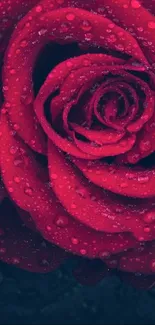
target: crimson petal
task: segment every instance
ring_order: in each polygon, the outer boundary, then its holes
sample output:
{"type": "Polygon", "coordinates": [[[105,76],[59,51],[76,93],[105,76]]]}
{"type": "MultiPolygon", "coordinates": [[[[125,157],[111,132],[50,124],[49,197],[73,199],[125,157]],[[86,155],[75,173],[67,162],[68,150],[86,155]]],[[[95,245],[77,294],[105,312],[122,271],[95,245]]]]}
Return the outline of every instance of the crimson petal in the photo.
{"type": "Polygon", "coordinates": [[[125,166],[121,166],[114,164],[109,165],[103,162],[97,161],[99,162],[93,162],[87,161],[80,159],[73,158],[73,161],[76,165],[89,180],[95,184],[103,188],[119,194],[124,195],[135,198],[135,197],[140,198],[147,198],[155,196],[155,169],[146,170],[141,168],[130,168],[125,166]]]}
{"type": "Polygon", "coordinates": [[[125,252],[121,254],[108,259],[106,262],[109,267],[115,264],[113,262],[115,259],[117,266],[117,268],[123,271],[130,272],[140,273],[145,274],[153,274],[155,271],[155,243],[153,240],[152,242],[144,244],[144,245],[136,249],[130,250],[132,251],[125,252]]]}
{"type": "Polygon", "coordinates": [[[62,207],[49,186],[49,183],[44,183],[40,178],[40,167],[36,161],[34,160],[32,152],[30,152],[26,144],[13,133],[12,133],[6,116],[2,114],[1,128],[3,136],[1,138],[1,162],[3,179],[9,194],[19,207],[29,212],[31,215],[38,231],[50,242],[52,242],[61,247],[79,255],[86,255],[89,257],[97,257],[104,256],[107,251],[110,253],[116,253],[129,248],[134,247],[139,244],[131,235],[126,233],[122,234],[107,234],[95,231],[87,227],[78,221],[72,219],[62,207]],[[19,182],[14,181],[16,176],[21,181],[19,182]]]}
{"type": "MultiPolygon", "coordinates": [[[[58,151],[58,149],[49,140],[48,151],[49,171],[51,180],[51,184],[54,191],[62,204],[65,208],[74,218],[92,228],[99,231],[112,232],[110,233],[131,231],[135,237],[141,240],[150,240],[154,238],[155,232],[154,224],[149,223],[149,227],[146,226],[146,217],[148,210],[148,206],[146,206],[142,203],[137,205],[137,202],[127,202],[121,198],[113,196],[109,193],[97,187],[86,180],[82,176],[74,167],[70,162],[66,160],[64,155],[58,151]]],[[[150,210],[152,206],[150,202],[149,206],[150,210]]]]}
{"type": "Polygon", "coordinates": [[[32,272],[42,272],[40,273],[48,272],[56,268],[66,259],[67,255],[64,251],[44,241],[43,240],[40,235],[27,229],[24,225],[20,220],[19,216],[16,212],[11,203],[4,201],[0,208],[0,260],[9,264],[11,264],[32,272]]]}

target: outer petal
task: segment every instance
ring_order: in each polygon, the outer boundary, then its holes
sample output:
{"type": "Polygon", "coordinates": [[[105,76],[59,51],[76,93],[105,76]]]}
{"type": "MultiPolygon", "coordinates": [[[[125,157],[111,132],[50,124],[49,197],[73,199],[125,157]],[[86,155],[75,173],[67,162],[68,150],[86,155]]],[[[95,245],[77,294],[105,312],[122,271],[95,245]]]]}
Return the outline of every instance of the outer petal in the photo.
{"type": "Polygon", "coordinates": [[[17,212],[11,203],[7,200],[8,201],[4,201],[0,208],[0,260],[7,263],[14,265],[32,272],[48,272],[56,268],[63,262],[67,255],[64,251],[42,240],[41,236],[37,233],[33,232],[26,228],[20,220],[19,216],[17,212]]]}
{"type": "MultiPolygon", "coordinates": [[[[153,63],[155,59],[154,51],[155,51],[154,31],[155,27],[155,17],[147,10],[142,6],[143,1],[135,0],[120,0],[117,2],[114,0],[98,0],[98,5],[101,4],[106,7],[106,15],[110,18],[119,20],[119,25],[130,30],[133,26],[133,21],[134,23],[133,34],[135,37],[141,48],[150,62],[153,63]]],[[[152,1],[148,1],[148,7],[151,8],[152,1]]],[[[154,5],[152,9],[154,12],[154,5]]],[[[147,2],[144,0],[145,4],[147,2]]]]}
{"type": "MultiPolygon", "coordinates": [[[[64,155],[60,153],[56,147],[49,140],[48,153],[49,169],[52,187],[60,201],[65,208],[74,218],[90,227],[99,231],[112,232],[110,233],[131,231],[136,238],[142,238],[145,240],[149,240],[154,239],[155,231],[154,222],[147,227],[146,224],[146,216],[148,212],[148,206],[139,202],[139,204],[133,201],[125,200],[121,197],[117,196],[113,196],[109,193],[95,186],[82,177],[81,173],[78,172],[70,162],[66,160],[64,155]]],[[[149,209],[151,209],[152,205],[150,201],[149,205],[149,209]]]]}
{"type": "Polygon", "coordinates": [[[141,248],[130,250],[132,251],[125,252],[120,255],[116,256],[114,256],[108,260],[106,261],[107,265],[112,267],[112,263],[114,266],[114,260],[116,261],[115,266],[119,269],[123,271],[129,272],[133,272],[137,273],[138,272],[144,274],[153,274],[155,271],[155,242],[153,241],[154,242],[147,243],[143,246],[141,248]]]}
{"type": "Polygon", "coordinates": [[[40,178],[41,171],[39,165],[34,159],[32,152],[30,152],[27,146],[19,139],[12,132],[5,115],[3,115],[2,126],[3,135],[1,143],[1,160],[3,179],[8,191],[14,202],[23,209],[29,212],[32,217],[37,229],[48,241],[53,242],[67,250],[80,255],[86,255],[89,257],[103,257],[108,252],[118,252],[133,247],[138,244],[134,238],[128,234],[105,234],[88,228],[78,221],[72,219],[59,203],[52,191],[49,187],[49,183],[44,183],[40,178]]]}

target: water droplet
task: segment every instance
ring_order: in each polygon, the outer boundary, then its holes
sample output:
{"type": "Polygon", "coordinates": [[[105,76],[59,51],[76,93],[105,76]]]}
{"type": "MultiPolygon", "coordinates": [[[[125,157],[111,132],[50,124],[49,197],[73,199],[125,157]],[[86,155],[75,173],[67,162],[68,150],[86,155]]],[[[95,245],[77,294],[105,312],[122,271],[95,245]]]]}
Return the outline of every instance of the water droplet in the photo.
{"type": "Polygon", "coordinates": [[[62,33],[66,33],[67,32],[69,28],[68,24],[64,23],[63,22],[60,26],[60,32],[62,33]]]}
{"type": "Polygon", "coordinates": [[[141,7],[141,6],[140,2],[136,0],[132,0],[131,2],[131,6],[135,9],[137,9],[141,7]]]}
{"type": "Polygon", "coordinates": [[[79,241],[76,237],[72,237],[71,240],[72,244],[76,245],[80,242],[79,241]]]}
{"type": "Polygon", "coordinates": [[[68,217],[61,215],[63,216],[57,216],[55,219],[55,223],[58,227],[62,228],[67,226],[69,221],[68,218],[68,217]]]}
{"type": "Polygon", "coordinates": [[[135,177],[135,175],[133,173],[129,172],[127,174],[126,172],[126,177],[130,180],[134,179],[135,177]]]}
{"type": "Polygon", "coordinates": [[[47,30],[48,29],[42,29],[38,31],[39,36],[41,36],[45,34],[46,34],[47,30]]]}
{"type": "Polygon", "coordinates": [[[37,13],[40,13],[43,9],[41,5],[38,5],[38,7],[37,5],[35,9],[37,13]]]}
{"type": "Polygon", "coordinates": [[[77,187],[76,192],[80,197],[85,198],[88,196],[88,193],[86,189],[81,187],[82,188],[78,188],[77,187]]]}
{"type": "Polygon", "coordinates": [[[84,31],[89,31],[93,28],[92,27],[89,21],[88,20],[84,20],[80,26],[84,31]]]}
{"type": "Polygon", "coordinates": [[[21,180],[20,177],[16,176],[15,175],[14,180],[16,183],[20,183],[21,180]]]}
{"type": "Polygon", "coordinates": [[[30,95],[21,95],[21,99],[20,97],[21,101],[21,103],[25,105],[30,105],[32,103],[33,99],[34,98],[30,95]]]}
{"type": "Polygon", "coordinates": [[[86,33],[84,36],[86,41],[90,41],[92,39],[93,35],[90,33],[86,33]]]}
{"type": "Polygon", "coordinates": [[[115,24],[113,23],[111,23],[107,26],[111,29],[115,27],[115,24]]]}
{"type": "Polygon", "coordinates": [[[150,227],[144,227],[144,231],[145,233],[149,233],[151,231],[150,227]]]}
{"type": "Polygon", "coordinates": [[[111,254],[107,251],[103,251],[99,253],[99,257],[102,259],[105,259],[109,257],[110,255],[111,254]]]}
{"type": "Polygon", "coordinates": [[[87,253],[86,249],[80,249],[81,256],[82,255],[86,255],[87,253]]]}
{"type": "Polygon", "coordinates": [[[151,29],[155,29],[155,22],[153,21],[149,21],[148,23],[148,27],[151,29]]]}
{"type": "Polygon", "coordinates": [[[67,67],[72,67],[73,65],[74,64],[70,61],[67,61],[66,63],[67,67]]]}
{"type": "Polygon", "coordinates": [[[19,158],[18,160],[17,157],[14,161],[14,165],[17,167],[23,164],[23,160],[19,158]]]}
{"type": "Polygon", "coordinates": [[[75,14],[71,13],[69,13],[66,15],[66,19],[69,21],[73,21],[75,18],[75,14]]]}
{"type": "Polygon", "coordinates": [[[39,265],[43,267],[48,267],[50,264],[48,260],[44,258],[40,260],[39,261],[39,265]]]}
{"type": "Polygon", "coordinates": [[[139,176],[137,180],[138,180],[139,183],[144,184],[142,183],[147,183],[149,181],[149,177],[147,176],[139,176]]]}
{"type": "Polygon", "coordinates": [[[23,40],[20,42],[20,46],[24,48],[25,47],[26,47],[28,43],[27,44],[27,40],[23,40]]]}
{"type": "Polygon", "coordinates": [[[120,185],[121,188],[127,188],[128,186],[129,185],[125,182],[122,182],[120,185]]]}
{"type": "Polygon", "coordinates": [[[47,230],[48,231],[50,232],[52,229],[53,228],[49,225],[48,224],[46,228],[47,230]]]}
{"type": "Polygon", "coordinates": [[[20,259],[18,257],[14,257],[12,258],[12,262],[15,266],[16,265],[20,264],[20,259]]]}
{"type": "Polygon", "coordinates": [[[16,131],[20,129],[18,128],[20,128],[18,124],[15,123],[13,126],[13,129],[16,131]]]}
{"type": "Polygon", "coordinates": [[[141,152],[145,152],[149,151],[152,147],[151,143],[148,139],[147,141],[141,141],[139,145],[141,152]]]}
{"type": "Polygon", "coordinates": [[[143,32],[144,30],[144,28],[143,27],[139,27],[136,29],[140,32],[143,32]]]}
{"type": "Polygon", "coordinates": [[[54,173],[52,175],[51,173],[51,177],[54,181],[55,180],[58,178],[58,175],[54,173]]]}
{"type": "Polygon", "coordinates": [[[74,204],[71,204],[71,209],[76,209],[77,208],[76,204],[72,203],[74,204]]]}
{"type": "Polygon", "coordinates": [[[31,197],[32,196],[34,191],[33,190],[31,187],[26,187],[24,190],[24,192],[26,195],[31,197]]]}
{"type": "Polygon", "coordinates": [[[14,191],[12,187],[8,187],[8,189],[9,193],[13,193],[13,191],[14,191]]]}
{"type": "Polygon", "coordinates": [[[110,261],[109,260],[108,264],[111,268],[115,268],[117,266],[118,262],[118,261],[114,259],[110,261]]]}
{"type": "Polygon", "coordinates": [[[10,149],[10,153],[14,155],[17,151],[18,149],[18,147],[12,146],[10,149]]]}
{"type": "Polygon", "coordinates": [[[15,69],[11,69],[10,72],[11,75],[13,75],[17,72],[16,71],[15,69]]]}
{"type": "Polygon", "coordinates": [[[149,223],[149,224],[155,222],[155,210],[151,210],[153,211],[150,211],[145,214],[143,220],[144,218],[144,222],[149,223]]]}

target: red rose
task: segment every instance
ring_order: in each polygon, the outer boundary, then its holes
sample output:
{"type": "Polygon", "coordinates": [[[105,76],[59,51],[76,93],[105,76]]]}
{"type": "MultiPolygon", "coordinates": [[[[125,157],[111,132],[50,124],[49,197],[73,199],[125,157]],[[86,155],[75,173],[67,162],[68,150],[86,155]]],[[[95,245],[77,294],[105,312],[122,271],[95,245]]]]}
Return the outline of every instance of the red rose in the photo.
{"type": "MultiPolygon", "coordinates": [[[[154,39],[155,27],[155,1],[119,0],[44,0],[40,2],[36,0],[20,2],[12,0],[5,1],[0,5],[1,31],[1,41],[0,45],[2,74],[1,119],[0,133],[1,137],[1,175],[7,194],[2,184],[1,195],[1,205],[0,234],[1,238],[0,259],[31,271],[45,272],[54,268],[68,256],[67,252],[103,261],[99,273],[103,273],[103,265],[123,271],[148,275],[152,281],[155,270],[155,153],[155,43],[154,39]]],[[[81,274],[78,270],[77,277],[81,274]]]]}

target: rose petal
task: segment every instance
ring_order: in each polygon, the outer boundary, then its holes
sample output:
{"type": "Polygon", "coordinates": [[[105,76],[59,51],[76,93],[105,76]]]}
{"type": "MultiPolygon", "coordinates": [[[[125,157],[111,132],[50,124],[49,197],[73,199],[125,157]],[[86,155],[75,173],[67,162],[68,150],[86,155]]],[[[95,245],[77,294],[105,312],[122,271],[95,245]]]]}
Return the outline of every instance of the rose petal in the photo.
{"type": "Polygon", "coordinates": [[[87,181],[78,170],[77,171],[70,162],[66,160],[64,155],[58,151],[58,149],[49,140],[48,151],[49,171],[51,180],[51,184],[54,191],[62,204],[65,208],[74,218],[92,228],[99,231],[103,231],[112,233],[119,232],[131,231],[135,237],[141,240],[150,240],[154,238],[155,232],[154,224],[149,223],[149,226],[146,225],[146,215],[148,212],[148,205],[151,211],[152,206],[151,202],[146,206],[141,203],[137,204],[137,201],[128,202],[128,201],[121,197],[111,195],[110,193],[106,192],[87,181]]]}
{"type": "Polygon", "coordinates": [[[155,196],[155,169],[147,169],[147,170],[135,168],[131,168],[114,164],[109,165],[103,162],[97,161],[92,163],[89,161],[85,161],[81,159],[73,159],[73,161],[76,165],[89,180],[95,184],[103,188],[119,194],[124,195],[135,198],[147,198],[155,196]]]}
{"type": "Polygon", "coordinates": [[[111,262],[115,259],[117,262],[117,268],[123,271],[131,272],[135,272],[135,273],[139,272],[143,274],[150,274],[155,272],[155,241],[148,243],[136,249],[134,249],[130,251],[122,253],[120,256],[118,255],[108,259],[106,262],[109,267],[113,264],[115,264],[111,262]]]}
{"type": "Polygon", "coordinates": [[[131,150],[127,153],[126,153],[122,156],[118,157],[118,164],[119,162],[135,164],[141,160],[142,159],[148,156],[155,151],[155,111],[151,119],[145,124],[143,128],[137,135],[136,143],[135,144],[131,150]]]}
{"type": "Polygon", "coordinates": [[[32,217],[37,229],[48,241],[52,242],[61,247],[79,255],[85,255],[89,257],[97,257],[108,251],[109,253],[113,252],[116,253],[135,246],[137,242],[132,236],[126,233],[122,234],[107,234],[95,231],[72,219],[62,207],[50,188],[48,183],[44,183],[40,178],[40,167],[34,159],[33,155],[25,144],[13,134],[7,120],[7,117],[3,114],[1,124],[2,135],[1,148],[1,162],[3,178],[6,187],[14,202],[21,208],[29,212],[32,217]],[[20,180],[18,183],[13,180],[17,175],[20,180]],[[26,153],[26,159],[21,159],[22,155],[24,157],[26,153]]]}
{"type": "Polygon", "coordinates": [[[40,273],[48,272],[56,268],[63,262],[67,255],[64,251],[42,240],[42,238],[38,234],[27,229],[24,225],[20,220],[19,217],[11,203],[7,201],[4,201],[0,208],[0,258],[1,261],[14,265],[32,272],[42,272],[40,273]]]}
{"type": "MultiPolygon", "coordinates": [[[[133,21],[134,23],[134,27],[133,31],[135,36],[135,38],[148,59],[150,62],[151,60],[152,54],[154,59],[155,42],[154,39],[155,17],[140,4],[142,3],[138,0],[132,0],[127,2],[126,0],[119,0],[119,4],[116,0],[98,0],[97,2],[102,4],[106,9],[106,16],[113,19],[117,18],[120,26],[129,30],[133,27],[133,21]]],[[[148,1],[148,3],[152,4],[152,1],[148,1]]]]}
{"type": "Polygon", "coordinates": [[[95,142],[99,144],[109,144],[118,142],[124,136],[124,132],[118,132],[112,129],[108,129],[94,130],[87,129],[75,123],[70,123],[70,124],[75,132],[81,135],[82,135],[89,140],[95,142]]]}
{"type": "Polygon", "coordinates": [[[93,155],[99,158],[111,156],[115,156],[126,152],[130,150],[133,146],[136,140],[136,139],[135,135],[129,135],[125,136],[119,141],[115,144],[111,144],[107,145],[97,146],[92,143],[88,143],[77,139],[75,135],[74,138],[74,140],[78,148],[85,153],[91,155],[93,155]]]}

